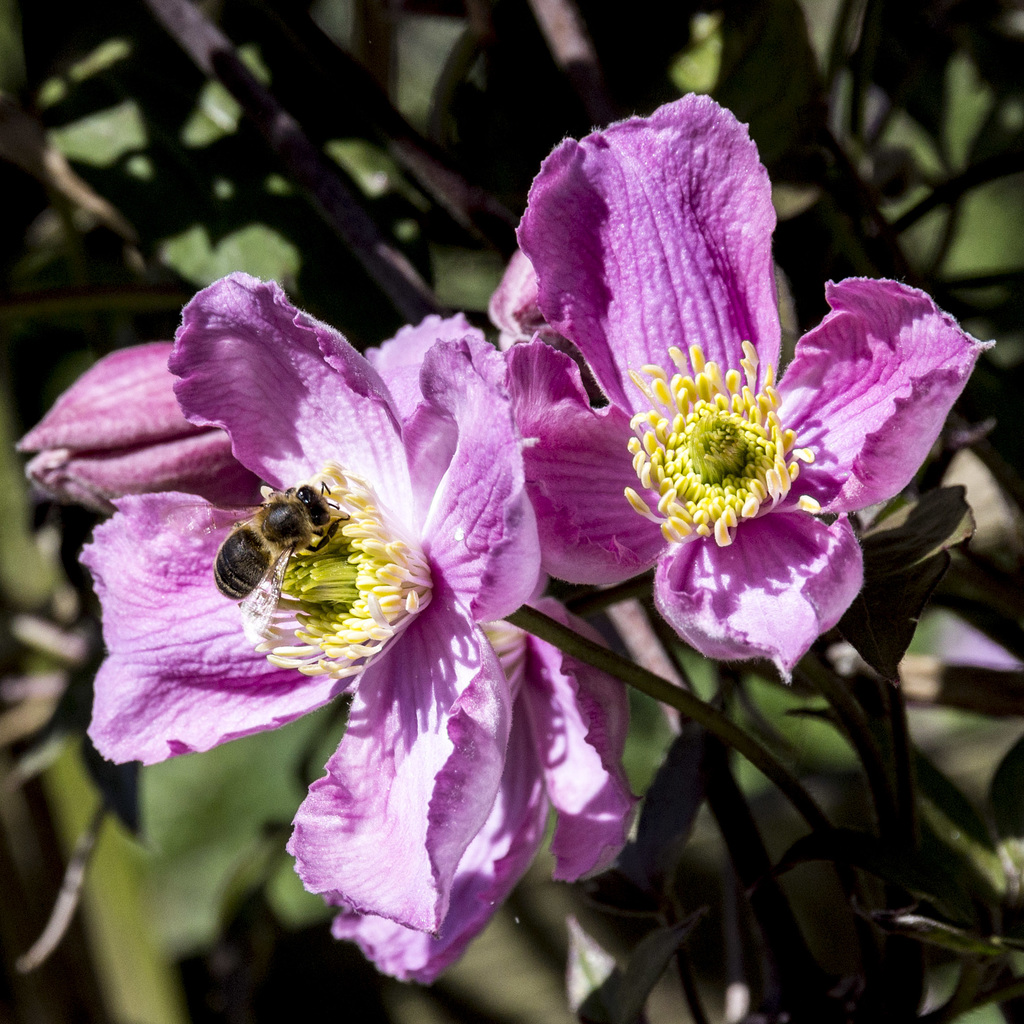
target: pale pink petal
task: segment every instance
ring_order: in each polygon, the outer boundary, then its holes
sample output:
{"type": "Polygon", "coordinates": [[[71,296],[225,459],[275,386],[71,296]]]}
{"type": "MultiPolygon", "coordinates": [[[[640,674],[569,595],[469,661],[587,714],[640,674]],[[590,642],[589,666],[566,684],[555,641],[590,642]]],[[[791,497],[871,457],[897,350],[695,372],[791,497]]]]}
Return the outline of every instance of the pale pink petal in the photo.
{"type": "Polygon", "coordinates": [[[449,911],[437,936],[407,928],[380,917],[343,913],[334,920],[333,933],[337,938],[355,940],[379,969],[398,978],[428,984],[463,954],[471,939],[480,932],[528,868],[543,838],[548,805],[533,739],[524,717],[516,709],[499,792],[487,821],[473,839],[460,862],[453,882],[449,911]]]}
{"type": "Polygon", "coordinates": [[[515,250],[500,283],[490,300],[488,309],[490,320],[500,331],[499,348],[506,349],[516,343],[532,340],[535,334],[540,331],[555,335],[554,331],[547,325],[537,303],[538,293],[538,281],[530,261],[521,250],[515,250]]]}
{"type": "Polygon", "coordinates": [[[676,546],[660,561],[654,586],[658,609],[685,641],[707,657],[726,660],[762,657],[773,660],[785,678],[819,635],[836,624],[859,591],[864,577],[861,549],[845,517],[828,527],[805,513],[773,513],[739,525],[733,545],[722,548],[709,539],[676,546]]]}
{"type": "Polygon", "coordinates": [[[797,433],[797,443],[814,451],[815,465],[804,468],[797,486],[832,511],[856,510],[894,496],[913,478],[938,435],[951,406],[963,388],[984,345],[966,333],[923,292],[891,280],[851,279],[827,286],[826,295],[832,310],[819,326],[800,339],[795,356],[780,385],[782,422],[797,433]]]}
{"type": "Polygon", "coordinates": [[[651,118],[623,121],[580,141],[566,140],[545,161],[531,189],[528,207],[519,230],[519,241],[539,278],[539,305],[548,323],[580,348],[612,402],[635,412],[644,403],[625,373],[646,364],[668,365],[668,346],[702,345],[707,357],[725,366],[738,366],[744,339],[755,344],[763,364],[777,361],[780,336],[770,249],[775,220],[768,178],[744,126],[708,97],[690,95],[660,108],[651,118]]]}
{"type": "Polygon", "coordinates": [[[501,776],[510,723],[509,690],[497,659],[483,635],[452,602],[453,595],[435,593],[431,603],[362,675],[345,736],[327,766],[328,775],[314,782],[296,817],[289,848],[306,888],[359,913],[373,914],[422,931],[437,932],[447,912],[456,866],[491,812],[501,776]]]}
{"type": "Polygon", "coordinates": [[[332,328],[295,309],[278,286],[236,272],[203,290],[186,306],[169,366],[180,378],[175,392],[191,422],[222,427],[231,436],[235,458],[276,488],[290,487],[316,473],[332,460],[371,481],[386,504],[397,512],[409,498],[408,472],[395,407],[377,372],[332,328]]]}
{"type": "MultiPolygon", "coordinates": [[[[550,645],[531,637],[528,641],[528,660],[515,714],[527,716],[541,760],[548,796],[558,815],[550,850],[556,859],[555,879],[572,881],[611,865],[628,838],[634,803],[622,764],[629,718],[628,699],[624,683],[568,657],[550,645]]],[[[570,616],[557,601],[546,599],[537,603],[538,609],[594,639],[593,632],[585,624],[570,616]]]]}
{"type": "Polygon", "coordinates": [[[238,605],[220,594],[213,581],[213,563],[222,535],[184,530],[173,524],[177,515],[197,499],[184,493],[126,497],[117,503],[121,511],[96,529],[94,542],[85,549],[81,560],[92,573],[103,610],[103,632],[108,654],[96,678],[93,717],[89,733],[98,750],[110,760],[152,763],[183,752],[205,750],[227,740],[282,725],[328,702],[342,686],[326,677],[308,677],[272,666],[245,641],[238,605]]]}
{"type": "Polygon", "coordinates": [[[521,448],[505,383],[506,370],[503,358],[488,344],[467,339],[459,343],[442,342],[433,347],[423,363],[422,386],[425,402],[435,415],[455,423],[459,430],[456,450],[432,500],[423,534],[427,553],[449,585],[468,604],[476,621],[496,620],[513,611],[532,595],[540,570],[540,552],[534,515],[524,484],[521,448]]]}
{"type": "Polygon", "coordinates": [[[514,346],[507,354],[516,421],[524,440],[523,457],[528,491],[537,515],[544,571],[574,583],[615,583],[651,567],[666,544],[659,528],[635,512],[624,496],[626,486],[642,492],[627,445],[631,435],[628,414],[614,406],[591,409],[576,365],[570,358],[541,343],[514,346]]]}
{"type": "Polygon", "coordinates": [[[422,399],[420,387],[420,371],[425,355],[436,341],[443,340],[457,341],[470,337],[480,342],[484,340],[482,332],[470,325],[463,314],[459,313],[449,318],[443,318],[437,315],[429,315],[419,325],[402,327],[395,336],[378,347],[367,349],[364,355],[385,381],[403,419],[407,419],[422,399]]]}

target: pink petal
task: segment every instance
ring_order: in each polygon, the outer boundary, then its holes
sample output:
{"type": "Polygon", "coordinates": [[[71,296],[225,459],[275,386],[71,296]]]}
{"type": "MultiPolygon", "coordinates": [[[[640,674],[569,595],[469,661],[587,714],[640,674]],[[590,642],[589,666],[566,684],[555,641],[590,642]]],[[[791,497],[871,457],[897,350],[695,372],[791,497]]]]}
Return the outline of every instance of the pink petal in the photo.
{"type": "Polygon", "coordinates": [[[725,367],[739,365],[741,341],[753,341],[763,363],[777,361],[780,335],[770,248],[775,221],[768,178],[744,126],[707,97],[690,95],[660,108],[651,118],[623,121],[578,142],[566,140],[548,157],[532,187],[518,239],[539,277],[539,306],[550,326],[578,345],[612,402],[634,411],[642,405],[639,393],[626,376],[626,370],[648,364],[667,365],[669,346],[702,345],[707,357],[725,367]]]}
{"type": "Polygon", "coordinates": [[[507,354],[516,421],[524,440],[523,457],[528,491],[537,516],[544,571],[574,583],[615,583],[651,567],[666,544],[658,527],[636,513],[623,496],[627,485],[642,491],[627,446],[631,433],[628,414],[614,406],[591,409],[576,365],[570,358],[541,343],[514,346],[507,354]]]}
{"type": "MultiPolygon", "coordinates": [[[[550,848],[556,859],[555,879],[571,881],[611,865],[628,838],[634,803],[622,765],[629,715],[626,687],[620,681],[568,657],[546,643],[530,637],[525,681],[514,714],[527,714],[541,760],[548,796],[559,815],[550,848]]],[[[541,611],[589,636],[594,632],[570,615],[557,601],[546,599],[536,604],[541,611]]]]}
{"type": "Polygon", "coordinates": [[[276,668],[245,641],[238,605],[220,594],[214,584],[212,566],[221,536],[197,530],[189,532],[168,524],[196,498],[181,493],[127,497],[118,502],[119,513],[96,529],[94,542],[84,550],[82,560],[92,573],[103,610],[103,629],[108,655],[96,677],[91,737],[98,750],[110,760],[152,763],[183,752],[205,750],[227,740],[282,725],[326,703],[341,687],[336,681],[276,668]]]}
{"type": "Polygon", "coordinates": [[[334,920],[333,931],[336,938],[354,940],[381,971],[399,978],[428,984],[462,955],[470,941],[481,931],[530,865],[543,837],[548,805],[544,795],[537,755],[527,723],[517,706],[499,792],[488,819],[467,848],[454,877],[448,913],[436,937],[375,916],[342,913],[334,920]]]}
{"type": "Polygon", "coordinates": [[[822,506],[834,511],[856,510],[894,496],[913,478],[938,435],[951,406],[961,392],[980,352],[988,347],[967,334],[923,292],[891,280],[851,279],[827,286],[826,294],[832,310],[819,326],[800,339],[794,359],[780,384],[782,422],[797,433],[797,445],[812,448],[816,463],[803,471],[796,488],[817,498],[822,506]]]}
{"type": "Polygon", "coordinates": [[[506,370],[503,358],[484,342],[461,341],[435,344],[423,363],[422,385],[425,401],[435,416],[455,423],[459,431],[456,449],[434,496],[423,534],[429,557],[455,592],[468,604],[476,621],[496,620],[513,611],[532,595],[540,572],[540,552],[534,513],[525,489],[520,443],[504,381],[506,370]]]}
{"type": "Polygon", "coordinates": [[[555,335],[544,319],[537,303],[538,295],[538,281],[530,261],[521,250],[515,250],[500,283],[491,298],[488,309],[490,320],[500,331],[499,348],[506,349],[515,343],[531,341],[538,330],[555,335]]]}
{"type": "Polygon", "coordinates": [[[819,635],[836,624],[861,588],[863,573],[861,549],[848,523],[843,517],[829,527],[805,513],[774,513],[740,524],[733,545],[723,548],[708,539],[677,546],[660,561],[654,586],[657,608],[683,639],[707,657],[728,660],[762,657],[773,660],[785,678],[819,635]]]}
{"type": "Polygon", "coordinates": [[[480,342],[484,340],[482,332],[470,325],[462,313],[446,319],[436,315],[427,316],[418,326],[407,326],[400,329],[396,336],[378,347],[367,349],[364,355],[385,381],[403,419],[407,419],[422,399],[420,387],[420,370],[427,351],[438,340],[457,341],[469,336],[480,342]]]}
{"type": "Polygon", "coordinates": [[[502,771],[510,720],[509,690],[497,659],[482,634],[453,604],[450,595],[435,594],[432,602],[362,676],[345,736],[327,766],[328,775],[314,782],[297,815],[289,850],[296,858],[298,873],[309,890],[360,913],[377,915],[421,931],[437,932],[447,912],[456,866],[491,812],[502,771]]]}
{"type": "Polygon", "coordinates": [[[397,511],[408,497],[408,473],[395,407],[377,372],[333,329],[294,309],[278,286],[236,272],[203,290],[185,307],[170,366],[181,379],[175,388],[180,402],[191,422],[224,427],[231,437],[235,457],[274,487],[289,487],[307,478],[332,460],[372,482],[389,507],[397,511]]]}

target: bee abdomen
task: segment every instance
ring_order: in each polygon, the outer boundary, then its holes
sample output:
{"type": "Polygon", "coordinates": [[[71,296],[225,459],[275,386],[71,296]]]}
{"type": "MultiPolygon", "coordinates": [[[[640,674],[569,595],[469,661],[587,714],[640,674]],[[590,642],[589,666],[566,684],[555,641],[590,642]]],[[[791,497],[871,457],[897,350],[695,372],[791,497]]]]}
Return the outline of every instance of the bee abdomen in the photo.
{"type": "Polygon", "coordinates": [[[224,542],[218,552],[214,568],[214,578],[219,591],[227,597],[240,600],[248,596],[258,585],[269,567],[269,552],[259,535],[253,529],[244,528],[235,530],[224,542]]]}

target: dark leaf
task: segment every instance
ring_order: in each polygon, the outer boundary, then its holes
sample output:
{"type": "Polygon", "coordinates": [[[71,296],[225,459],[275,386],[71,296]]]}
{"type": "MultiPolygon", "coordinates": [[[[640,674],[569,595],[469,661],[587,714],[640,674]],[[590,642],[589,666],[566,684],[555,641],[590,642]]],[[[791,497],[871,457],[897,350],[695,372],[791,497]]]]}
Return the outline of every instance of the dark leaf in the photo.
{"type": "Polygon", "coordinates": [[[137,834],[139,829],[138,781],[139,762],[116,764],[103,758],[86,734],[83,739],[82,753],[85,766],[99,790],[105,806],[114,813],[132,833],[137,834]]]}
{"type": "Polygon", "coordinates": [[[723,47],[718,83],[713,92],[715,99],[733,111],[740,120],[748,123],[762,159],[769,167],[810,136],[821,119],[820,87],[815,56],[809,42],[803,10],[795,0],[773,0],[765,3],[732,5],[722,25],[723,47]]]}
{"type": "Polygon", "coordinates": [[[865,577],[861,592],[839,622],[839,630],[870,666],[887,679],[897,679],[899,662],[909,646],[919,617],[932,592],[950,564],[948,549],[969,539],[974,529],[973,515],[965,501],[963,487],[950,487],[928,492],[915,501],[901,507],[870,528],[862,537],[865,577]]]}
{"type": "Polygon", "coordinates": [[[703,729],[689,721],[683,726],[680,734],[673,742],[647,793],[639,819],[636,839],[627,844],[620,855],[616,867],[642,891],[655,895],[661,892],[663,879],[671,870],[688,838],[698,809],[704,797],[703,774],[701,768],[703,752],[703,729]]]}
{"type": "Polygon", "coordinates": [[[614,1024],[632,1024],[639,1019],[649,994],[663,973],[671,958],[704,912],[699,910],[680,923],[653,930],[637,945],[617,987],[617,993],[611,1004],[614,1009],[612,1017],[614,1024]]]}
{"type": "Polygon", "coordinates": [[[913,851],[890,848],[872,835],[848,829],[836,829],[829,832],[820,831],[805,836],[795,842],[784,855],[774,870],[777,875],[805,861],[824,860],[859,868],[934,904],[937,909],[955,921],[966,924],[973,922],[975,917],[972,903],[961,881],[940,858],[932,856],[926,851],[913,851]]]}
{"type": "Polygon", "coordinates": [[[1001,838],[1024,837],[1024,802],[1021,797],[1024,780],[1024,736],[1007,753],[999,765],[993,777],[990,789],[990,797],[997,829],[1001,838]]]}
{"type": "Polygon", "coordinates": [[[922,942],[959,952],[977,956],[1002,956],[1017,943],[1004,941],[1000,936],[982,937],[933,918],[906,911],[892,911],[884,910],[874,912],[869,915],[872,921],[888,932],[904,935],[922,942]]]}

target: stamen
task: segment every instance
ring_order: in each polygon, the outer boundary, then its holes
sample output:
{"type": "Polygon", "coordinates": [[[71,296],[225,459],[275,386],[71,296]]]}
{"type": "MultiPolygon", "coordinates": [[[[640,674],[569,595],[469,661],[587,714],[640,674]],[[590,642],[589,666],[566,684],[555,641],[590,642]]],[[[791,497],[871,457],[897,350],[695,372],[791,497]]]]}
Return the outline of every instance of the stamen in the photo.
{"type": "MultiPolygon", "coordinates": [[[[760,389],[757,382],[759,362],[754,345],[744,340],[740,370],[728,368],[724,371],[713,361],[707,361],[699,345],[690,346],[687,357],[674,345],[667,354],[679,372],[670,377],[664,367],[649,365],[629,374],[652,408],[634,415],[630,424],[636,435],[628,441],[634,469],[644,489],[658,494],[657,511],[635,489],[626,487],[624,495],[637,513],[660,525],[664,538],[673,544],[713,535],[718,546],[729,546],[740,523],[767,512],[786,499],[800,472],[800,463],[813,464],[815,455],[810,448],[796,448],[796,433],[782,425],[778,413],[780,398],[774,385],[775,369],[767,364],[760,389]]],[[[805,494],[795,504],[805,512],[820,513],[818,502],[805,494]]]]}

